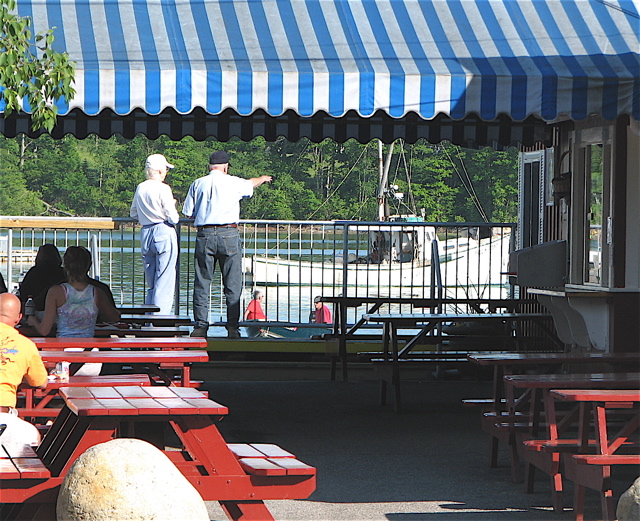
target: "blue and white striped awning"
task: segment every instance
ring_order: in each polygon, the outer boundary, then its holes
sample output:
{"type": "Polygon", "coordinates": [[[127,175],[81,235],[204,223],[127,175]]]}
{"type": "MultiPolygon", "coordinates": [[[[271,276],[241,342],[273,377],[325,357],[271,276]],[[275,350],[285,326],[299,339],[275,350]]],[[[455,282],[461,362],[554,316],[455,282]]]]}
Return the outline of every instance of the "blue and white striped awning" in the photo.
{"type": "MultiPolygon", "coordinates": [[[[546,122],[598,115],[609,120],[626,113],[640,120],[640,0],[18,0],[19,15],[32,17],[36,33],[55,26],[55,48],[67,51],[76,63],[76,97],[63,107],[59,133],[136,133],[228,137],[272,134],[291,137],[371,139],[375,137],[449,139],[457,134],[459,142],[538,140],[546,122]]],[[[5,134],[22,130],[19,118],[0,127],[5,134]]]]}

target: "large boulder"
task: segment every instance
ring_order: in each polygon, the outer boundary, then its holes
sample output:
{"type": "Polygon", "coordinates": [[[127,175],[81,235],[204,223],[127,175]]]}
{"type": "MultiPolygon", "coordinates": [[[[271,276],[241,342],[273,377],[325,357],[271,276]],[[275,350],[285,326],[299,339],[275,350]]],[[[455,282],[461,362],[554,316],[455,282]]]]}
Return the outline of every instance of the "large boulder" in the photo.
{"type": "Polygon", "coordinates": [[[631,487],[621,495],[617,507],[616,514],[618,521],[638,521],[640,518],[640,477],[635,480],[635,481],[631,487]]]}
{"type": "Polygon", "coordinates": [[[58,521],[209,521],[206,505],[197,491],[162,451],[142,440],[121,438],[93,446],[82,454],[74,463],[63,481],[58,498],[56,512],[58,521]]]}

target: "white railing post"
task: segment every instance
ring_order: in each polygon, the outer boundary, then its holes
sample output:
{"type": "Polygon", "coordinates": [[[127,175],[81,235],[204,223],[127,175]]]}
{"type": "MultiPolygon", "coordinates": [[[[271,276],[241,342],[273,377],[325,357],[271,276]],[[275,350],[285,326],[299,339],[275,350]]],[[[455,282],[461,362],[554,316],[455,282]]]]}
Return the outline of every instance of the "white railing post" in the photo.
{"type": "Polygon", "coordinates": [[[100,280],[101,275],[100,266],[100,251],[99,247],[98,238],[96,234],[91,234],[90,238],[91,242],[91,247],[90,247],[92,259],[92,266],[91,270],[93,279],[100,280]]]}
{"type": "Polygon", "coordinates": [[[6,281],[7,288],[10,292],[13,285],[13,269],[12,265],[13,247],[13,231],[10,227],[8,230],[7,243],[7,283],[6,281]]]}

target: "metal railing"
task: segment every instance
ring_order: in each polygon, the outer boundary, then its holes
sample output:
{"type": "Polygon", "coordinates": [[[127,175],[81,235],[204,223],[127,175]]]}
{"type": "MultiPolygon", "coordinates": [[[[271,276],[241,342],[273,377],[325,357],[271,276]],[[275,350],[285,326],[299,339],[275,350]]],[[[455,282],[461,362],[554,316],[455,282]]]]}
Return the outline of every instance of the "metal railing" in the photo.
{"type": "MultiPolygon", "coordinates": [[[[430,298],[439,292],[446,297],[491,298],[508,298],[514,296],[506,275],[509,252],[514,249],[515,225],[500,223],[426,223],[411,221],[384,222],[322,221],[279,221],[248,220],[240,222],[239,229],[243,243],[244,292],[242,306],[248,305],[253,289],[262,289],[265,294],[264,306],[269,322],[308,323],[315,296],[398,297],[430,298]]],[[[37,248],[44,243],[55,243],[62,253],[70,244],[87,246],[94,256],[94,276],[110,286],[117,303],[127,305],[145,303],[145,282],[140,249],[138,227],[129,219],[84,219],[48,218],[40,222],[32,218],[0,217],[0,249],[6,243],[6,254],[0,251],[0,269],[9,287],[16,287],[22,276],[33,264],[37,248]]],[[[177,226],[180,248],[174,312],[181,314],[192,314],[193,262],[196,231],[187,220],[177,226]]],[[[224,323],[226,311],[219,270],[216,269],[210,297],[211,323],[224,323]]],[[[347,320],[354,323],[364,310],[351,308],[347,320]]],[[[385,311],[406,312],[396,304],[385,311]]]]}

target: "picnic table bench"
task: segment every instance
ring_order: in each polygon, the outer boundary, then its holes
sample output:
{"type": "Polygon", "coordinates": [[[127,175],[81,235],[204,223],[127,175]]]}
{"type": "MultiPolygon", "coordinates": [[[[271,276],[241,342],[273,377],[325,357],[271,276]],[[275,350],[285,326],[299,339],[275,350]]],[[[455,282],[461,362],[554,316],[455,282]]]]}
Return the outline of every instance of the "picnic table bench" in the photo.
{"type": "Polygon", "coordinates": [[[129,434],[136,431],[131,425],[148,422],[161,422],[174,432],[180,442],[180,450],[162,450],[193,485],[205,501],[218,501],[231,520],[268,520],[273,519],[263,500],[271,499],[305,499],[315,490],[317,469],[300,461],[291,453],[273,444],[227,444],[215,424],[228,413],[228,408],[211,400],[195,389],[172,387],[110,387],[64,388],[59,391],[66,404],[35,452],[36,458],[30,452],[28,464],[35,469],[33,475],[18,468],[23,462],[18,455],[7,455],[0,471],[3,486],[0,491],[3,519],[9,520],[18,516],[25,504],[36,503],[44,508],[55,509],[55,500],[62,480],[77,457],[89,448],[118,436],[121,432],[129,434]]]}
{"type": "MultiPolygon", "coordinates": [[[[423,343],[435,329],[447,323],[471,322],[484,323],[496,323],[505,325],[504,333],[505,337],[511,337],[513,332],[510,324],[520,321],[532,321],[538,323],[543,327],[542,322],[551,319],[550,315],[545,313],[439,313],[381,314],[366,314],[362,316],[365,322],[380,323],[383,327],[382,337],[383,345],[383,352],[381,358],[372,359],[372,363],[382,366],[380,400],[382,404],[386,404],[387,382],[394,387],[395,407],[396,411],[400,411],[401,407],[400,386],[400,363],[421,364],[441,364],[446,362],[446,352],[441,353],[441,358],[413,358],[408,362],[401,362],[402,359],[408,359],[408,355],[414,347],[423,343]],[[418,333],[413,336],[400,351],[398,344],[398,332],[400,328],[407,329],[419,329],[418,333]]],[[[460,361],[456,358],[453,362],[460,361]]],[[[550,335],[554,334],[549,330],[550,335]]]]}
{"type": "Polygon", "coordinates": [[[170,385],[175,382],[166,371],[170,369],[177,369],[181,375],[177,385],[188,387],[192,385],[191,378],[191,364],[197,362],[205,362],[209,360],[208,353],[204,351],[187,350],[179,351],[88,351],[41,350],[40,355],[46,365],[53,366],[58,362],[67,361],[71,363],[94,363],[130,365],[136,373],[147,373],[154,383],[160,385],[170,385]]]}

